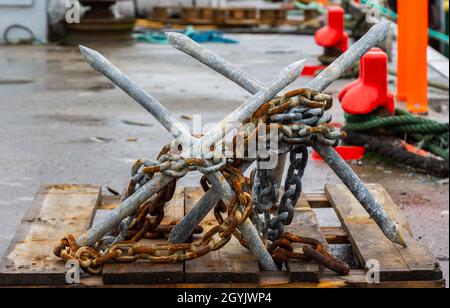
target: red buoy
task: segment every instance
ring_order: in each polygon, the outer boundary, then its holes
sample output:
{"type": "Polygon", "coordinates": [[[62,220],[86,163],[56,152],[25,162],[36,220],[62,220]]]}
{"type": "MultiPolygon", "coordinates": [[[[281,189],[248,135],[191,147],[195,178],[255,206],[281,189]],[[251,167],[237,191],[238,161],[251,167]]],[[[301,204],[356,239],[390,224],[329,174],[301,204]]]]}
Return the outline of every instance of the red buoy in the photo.
{"type": "Polygon", "coordinates": [[[347,50],[349,46],[349,37],[344,28],[345,18],[345,13],[344,9],[338,6],[332,6],[328,8],[328,25],[316,31],[315,35],[315,39],[317,44],[326,48],[337,48],[343,52],[347,50]]]}
{"type": "Polygon", "coordinates": [[[374,111],[379,107],[383,107],[391,113],[395,114],[395,104],[394,95],[388,90],[388,55],[379,48],[370,50],[362,59],[361,62],[360,78],[342,90],[339,96],[343,108],[346,113],[355,115],[368,114],[374,111]]]}
{"type": "MultiPolygon", "coordinates": [[[[343,88],[339,94],[338,98],[342,103],[343,98],[348,91],[355,86],[362,83],[362,77],[364,74],[364,70],[363,61],[361,58],[359,67],[359,78],[356,80],[352,82],[343,88]]],[[[375,47],[371,49],[370,52],[381,51],[383,50],[379,49],[381,48],[375,47]]]]}

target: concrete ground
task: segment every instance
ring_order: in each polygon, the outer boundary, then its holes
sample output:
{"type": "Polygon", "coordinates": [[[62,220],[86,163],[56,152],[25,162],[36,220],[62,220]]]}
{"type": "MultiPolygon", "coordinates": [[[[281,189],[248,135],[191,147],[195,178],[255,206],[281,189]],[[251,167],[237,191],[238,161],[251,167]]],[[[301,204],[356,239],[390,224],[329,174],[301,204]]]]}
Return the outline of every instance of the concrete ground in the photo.
{"type": "MultiPolygon", "coordinates": [[[[104,78],[90,68],[84,61],[76,48],[52,46],[2,47],[0,49],[0,171],[0,257],[4,253],[22,217],[31,204],[35,193],[41,183],[87,183],[108,186],[120,191],[129,178],[131,164],[139,157],[155,158],[160,149],[172,139],[147,112],[120,90],[115,88],[104,78]],[[137,142],[130,142],[129,138],[136,138],[137,142]]],[[[133,47],[112,48],[101,46],[93,46],[158,99],[182,121],[189,124],[185,117],[201,113],[204,124],[218,121],[249,97],[244,90],[169,46],[138,44],[133,47]]],[[[384,185],[409,219],[416,238],[431,249],[440,262],[448,281],[449,233],[449,182],[426,176],[391,163],[364,160],[351,165],[366,182],[377,182],[384,185]]],[[[301,58],[314,59],[322,50],[314,45],[310,37],[294,36],[275,36],[235,35],[242,43],[238,45],[209,45],[208,47],[267,83],[286,65],[301,58]]],[[[324,184],[340,182],[328,167],[320,162],[310,162],[304,180],[305,192],[322,191],[324,184]]],[[[327,91],[335,95],[349,81],[337,81],[327,91]]],[[[336,121],[344,121],[342,112],[337,102],[332,110],[336,121]]],[[[301,78],[289,88],[300,88],[308,82],[307,78],[301,78]]],[[[198,177],[192,176],[183,179],[182,184],[195,185],[198,177]]],[[[436,118],[446,119],[448,114],[433,114],[436,118]]]]}

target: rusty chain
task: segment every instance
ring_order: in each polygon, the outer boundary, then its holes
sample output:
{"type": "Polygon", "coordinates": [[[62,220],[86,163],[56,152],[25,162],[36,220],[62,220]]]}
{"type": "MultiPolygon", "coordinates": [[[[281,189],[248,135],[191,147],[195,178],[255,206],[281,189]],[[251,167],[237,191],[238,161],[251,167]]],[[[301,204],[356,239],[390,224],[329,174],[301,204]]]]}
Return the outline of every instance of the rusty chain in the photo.
{"type": "MultiPolygon", "coordinates": [[[[174,179],[159,192],[141,204],[138,211],[123,221],[117,230],[113,230],[93,247],[78,247],[74,236],[69,235],[59,242],[53,253],[64,260],[77,260],[83,269],[92,275],[101,273],[103,265],[108,262],[128,263],[140,260],[148,260],[154,263],[168,263],[192,260],[224,247],[234,235],[244,247],[249,247],[237,227],[249,217],[258,225],[269,251],[277,262],[285,262],[291,259],[313,259],[335,271],[344,274],[347,268],[346,264],[334,259],[317,240],[303,238],[284,232],[283,226],[288,225],[292,222],[294,208],[301,194],[301,180],[307,161],[307,145],[312,137],[330,146],[335,144],[343,134],[328,125],[332,118],[324,112],[332,107],[332,100],[330,96],[307,89],[300,89],[288,93],[265,104],[246,122],[256,124],[264,124],[266,131],[270,129],[270,125],[277,125],[280,130],[281,143],[285,144],[291,155],[290,175],[285,184],[285,192],[278,205],[278,186],[271,171],[257,168],[259,184],[254,186],[255,174],[252,179],[245,178],[239,167],[242,161],[236,158],[236,136],[233,141],[234,159],[187,159],[170,153],[170,145],[164,147],[156,160],[139,159],[132,167],[131,178],[123,197],[123,201],[153,178],[154,174],[161,173],[174,179]],[[221,200],[214,209],[214,214],[218,224],[210,230],[201,238],[194,241],[178,244],[167,243],[151,246],[140,245],[139,241],[144,238],[160,238],[166,236],[177,222],[173,222],[168,225],[162,225],[165,205],[173,198],[177,180],[193,170],[206,174],[221,172],[237,196],[227,205],[221,200]],[[293,243],[305,243],[302,254],[294,253],[293,243]],[[257,215],[263,215],[264,219],[258,220],[257,215]],[[270,213],[276,208],[276,216],[270,213]],[[301,154],[302,158],[297,158],[297,154],[301,154]]],[[[246,144],[253,134],[259,133],[259,127],[252,132],[244,132],[246,144]]],[[[210,189],[205,175],[200,182],[205,192],[210,189]]],[[[203,233],[202,226],[196,226],[195,234],[203,233]]]]}
{"type": "Polygon", "coordinates": [[[254,124],[260,123],[273,124],[278,124],[279,128],[282,133],[281,141],[291,145],[300,144],[304,144],[311,140],[314,136],[321,142],[327,145],[332,146],[336,145],[340,138],[345,137],[344,133],[329,125],[332,119],[331,115],[325,112],[332,108],[333,100],[331,96],[314,91],[310,89],[299,89],[287,93],[268,102],[258,109],[249,121],[254,124]]]}
{"type": "Polygon", "coordinates": [[[314,260],[318,263],[332,270],[341,275],[347,275],[350,271],[350,267],[344,262],[336,259],[327,251],[322,243],[315,239],[299,236],[285,232],[279,239],[272,243],[268,248],[269,251],[277,263],[282,263],[291,260],[314,260]],[[294,244],[303,244],[302,253],[296,252],[294,250],[294,244]]]}
{"type": "Polygon", "coordinates": [[[209,230],[203,237],[191,243],[173,244],[163,244],[152,246],[145,246],[131,240],[113,244],[106,253],[102,254],[90,247],[78,247],[74,237],[70,235],[62,240],[54,250],[55,255],[65,260],[77,260],[83,269],[92,274],[99,274],[103,265],[109,261],[124,263],[134,262],[138,260],[148,260],[154,263],[168,263],[186,261],[198,258],[223,247],[228,243],[239,225],[251,215],[253,208],[253,202],[250,194],[245,192],[246,181],[240,170],[231,166],[227,166],[223,172],[223,174],[237,195],[226,208],[220,211],[229,213],[226,218],[221,217],[218,225],[209,230]]]}
{"type": "Polygon", "coordinates": [[[291,224],[294,213],[294,207],[302,193],[302,179],[308,160],[308,144],[313,137],[325,144],[331,146],[336,145],[342,135],[337,129],[328,125],[332,117],[324,112],[330,109],[333,101],[331,96],[306,89],[298,89],[290,92],[269,102],[260,108],[253,119],[253,123],[262,121],[278,124],[281,130],[281,141],[287,144],[290,155],[290,165],[284,187],[285,191],[279,203],[279,185],[276,181],[271,170],[264,170],[260,167],[261,159],[258,158],[257,167],[252,175],[253,183],[253,195],[255,202],[255,213],[253,221],[266,240],[273,241],[279,239],[284,232],[284,226],[291,224]],[[302,155],[298,159],[297,155],[302,155]]]}
{"type": "MultiPolygon", "coordinates": [[[[149,233],[154,233],[161,223],[164,218],[164,205],[172,199],[176,188],[176,180],[173,180],[152,198],[148,199],[140,206],[138,211],[133,215],[123,220],[119,226],[119,230],[112,235],[112,232],[106,235],[96,246],[97,250],[106,250],[112,245],[130,238],[130,234],[132,234],[131,239],[137,242],[149,233]]],[[[131,177],[121,201],[122,202],[129,198],[139,187],[141,187],[152,178],[155,173],[139,171],[145,164],[146,160],[140,159],[133,164],[131,171],[131,177]]],[[[158,159],[168,154],[170,149],[168,144],[159,152],[158,159]]]]}

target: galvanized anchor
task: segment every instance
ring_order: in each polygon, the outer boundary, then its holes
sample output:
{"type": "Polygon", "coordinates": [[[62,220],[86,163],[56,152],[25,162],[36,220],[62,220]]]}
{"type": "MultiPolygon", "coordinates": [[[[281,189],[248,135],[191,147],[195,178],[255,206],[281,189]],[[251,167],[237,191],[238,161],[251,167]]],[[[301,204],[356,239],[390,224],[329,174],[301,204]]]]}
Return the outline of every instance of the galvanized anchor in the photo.
{"type": "MultiPolygon", "coordinates": [[[[198,224],[221,199],[227,204],[238,197],[237,187],[232,188],[217,167],[209,164],[215,164],[211,158],[211,148],[223,139],[225,135],[253,116],[257,110],[300,76],[305,61],[295,62],[287,67],[273,80],[269,86],[265,86],[260,82],[222,58],[194,43],[185,37],[175,34],[169,34],[170,41],[178,48],[204,63],[250,92],[253,96],[245,102],[201,138],[194,138],[164,106],[96,51],[80,46],[83,55],[93,68],[103,74],[145,108],[170,132],[177,142],[183,144],[183,153],[188,150],[201,153],[203,166],[197,166],[204,173],[211,185],[210,189],[193,209],[171,232],[169,242],[174,243],[184,242],[198,224]]],[[[95,226],[79,237],[76,244],[81,247],[92,247],[125,221],[129,221],[141,205],[163,189],[176,178],[181,177],[188,171],[178,173],[178,170],[155,172],[149,180],[133,193],[101,223],[95,226]]],[[[314,140],[312,145],[324,158],[378,223],[388,238],[399,244],[404,244],[394,222],[389,218],[384,210],[374,199],[356,175],[335,152],[332,148],[314,140]]],[[[368,50],[384,38],[389,24],[382,24],[374,27],[367,35],[312,82],[308,87],[319,92],[323,90],[341,74],[348,67],[355,62],[368,50]]],[[[235,226],[237,225],[248,247],[260,263],[263,270],[275,272],[278,268],[262,240],[259,232],[247,215],[242,220],[236,221],[235,226]]],[[[243,172],[249,167],[246,163],[240,166],[243,172]]],[[[176,162],[180,168],[185,168],[182,162],[176,162]]],[[[244,207],[239,204],[238,209],[243,213],[244,207]]],[[[300,97],[292,97],[293,102],[300,97]]]]}

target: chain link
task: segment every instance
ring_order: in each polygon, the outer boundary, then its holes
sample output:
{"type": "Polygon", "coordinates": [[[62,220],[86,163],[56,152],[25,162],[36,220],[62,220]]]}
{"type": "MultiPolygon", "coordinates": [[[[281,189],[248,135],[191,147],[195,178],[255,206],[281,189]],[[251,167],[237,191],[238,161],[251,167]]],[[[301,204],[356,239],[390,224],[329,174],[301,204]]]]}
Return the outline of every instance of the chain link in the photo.
{"type": "Polygon", "coordinates": [[[290,154],[290,164],[284,187],[284,192],[278,204],[279,194],[278,185],[273,175],[273,171],[261,169],[258,161],[256,176],[253,185],[253,189],[255,201],[255,212],[253,217],[253,221],[255,225],[265,238],[272,242],[280,238],[284,231],[284,226],[290,225],[294,217],[294,209],[301,195],[302,189],[302,180],[308,160],[308,148],[303,144],[292,147],[290,154]],[[301,155],[301,157],[296,156],[301,155]]]}
{"type": "Polygon", "coordinates": [[[294,147],[290,153],[290,164],[284,187],[285,191],[281,199],[278,209],[277,215],[272,218],[269,225],[268,238],[269,240],[273,241],[279,238],[284,232],[284,226],[290,225],[292,223],[294,216],[294,209],[302,193],[302,180],[308,160],[308,148],[304,145],[299,145],[294,147]],[[300,158],[296,157],[301,154],[300,158]]]}
{"type": "Polygon", "coordinates": [[[252,221],[257,229],[262,233],[264,239],[269,239],[269,227],[271,220],[270,212],[277,204],[279,197],[279,188],[272,169],[261,169],[261,161],[258,161],[256,171],[252,174],[253,182],[253,191],[254,205],[255,207],[252,221]]]}
{"type": "MultiPolygon", "coordinates": [[[[228,243],[234,234],[244,246],[247,246],[241,235],[237,233],[237,226],[251,216],[253,208],[253,201],[251,195],[244,190],[248,190],[247,183],[244,176],[238,168],[231,166],[227,166],[222,172],[228,182],[235,192],[236,196],[225,209],[222,203],[219,209],[215,210],[216,218],[220,212],[219,224],[207,232],[202,238],[191,243],[173,244],[163,244],[152,246],[148,246],[140,245],[136,242],[132,240],[118,242],[111,245],[108,250],[103,253],[89,247],[78,247],[74,237],[70,235],[62,240],[54,250],[54,254],[64,260],[76,260],[80,263],[81,267],[91,274],[99,274],[104,264],[109,261],[113,261],[119,263],[125,263],[134,262],[138,260],[148,260],[154,263],[170,263],[191,260],[205,255],[212,251],[220,249],[228,243]],[[225,212],[229,214],[225,218],[221,215],[225,212]]],[[[141,239],[143,233],[139,232],[140,236],[135,239],[141,239]]],[[[145,202],[141,208],[145,207],[145,202]]]]}
{"type": "Polygon", "coordinates": [[[341,275],[347,275],[350,271],[350,267],[344,262],[336,259],[329,253],[327,251],[322,243],[315,239],[295,235],[291,233],[284,233],[280,238],[271,244],[268,248],[268,250],[271,254],[276,262],[280,264],[292,260],[314,260],[318,263],[341,275]],[[302,253],[294,252],[294,244],[303,244],[302,249],[302,253]]]}

